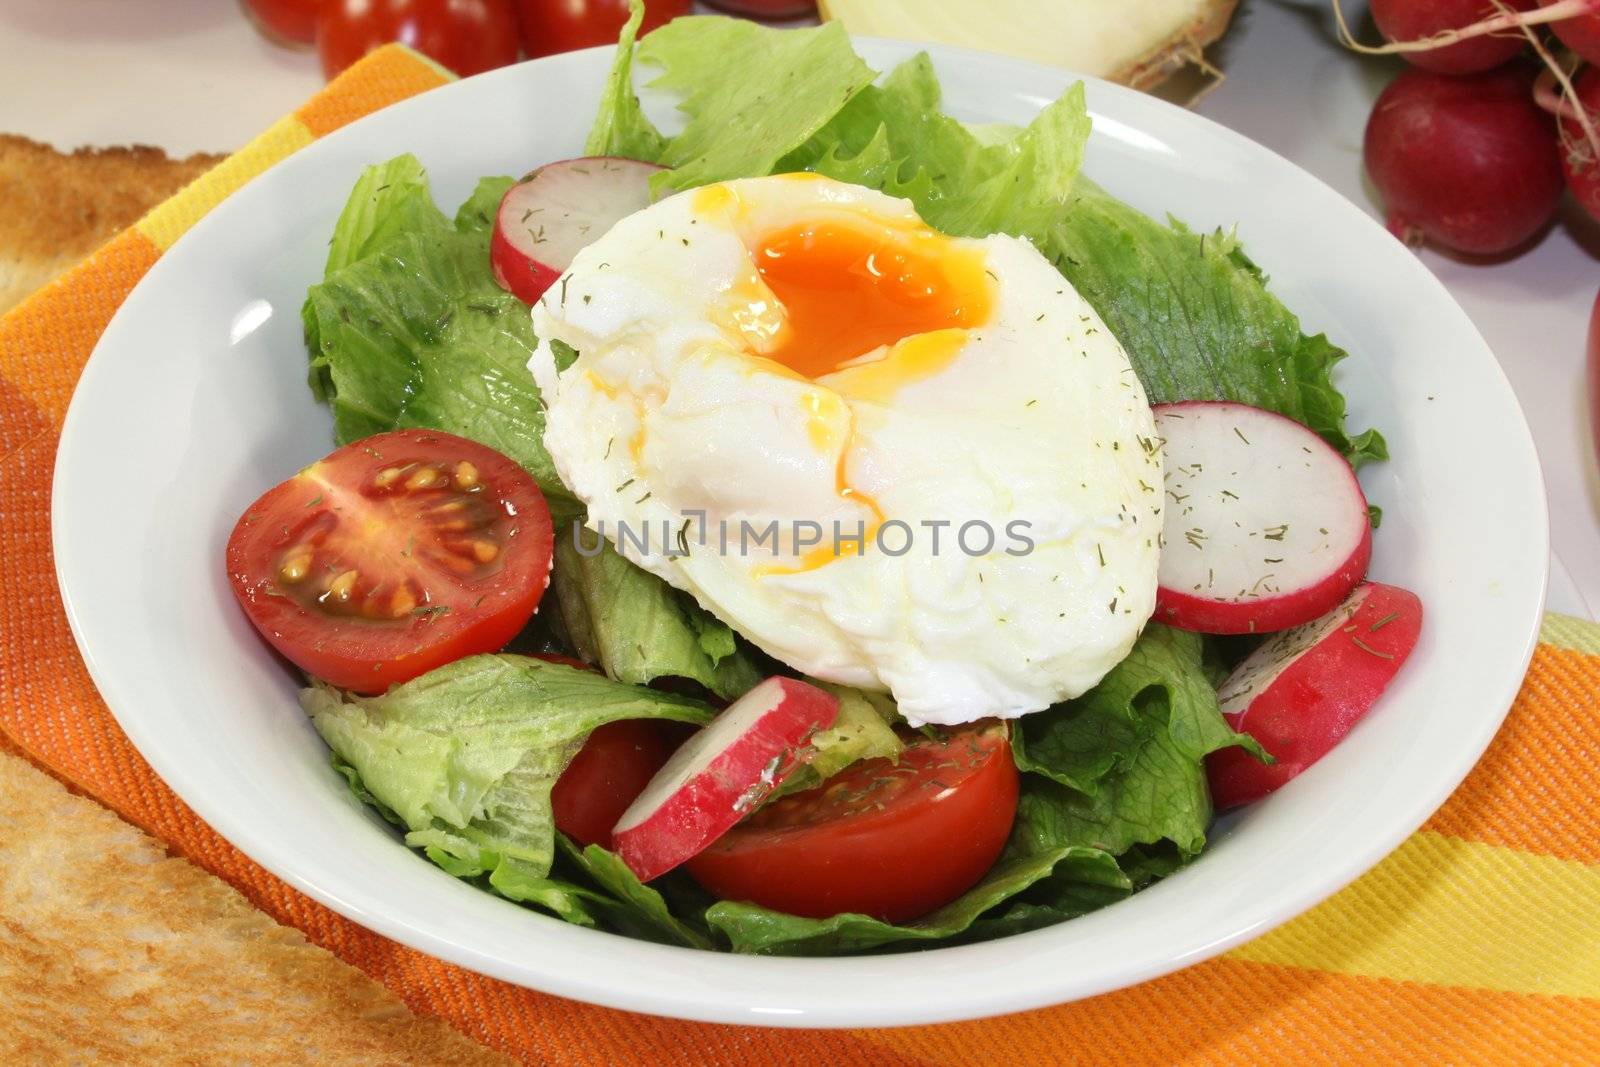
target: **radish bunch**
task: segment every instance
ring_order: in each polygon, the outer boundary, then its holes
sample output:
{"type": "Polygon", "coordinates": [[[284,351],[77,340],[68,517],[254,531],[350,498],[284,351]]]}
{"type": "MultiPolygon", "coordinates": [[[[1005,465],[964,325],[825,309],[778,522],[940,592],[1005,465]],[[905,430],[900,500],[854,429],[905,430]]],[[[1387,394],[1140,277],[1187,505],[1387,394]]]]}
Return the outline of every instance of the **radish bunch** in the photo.
{"type": "Polygon", "coordinates": [[[1373,109],[1363,142],[1367,171],[1384,199],[1389,229],[1410,244],[1425,240],[1464,254],[1494,256],[1514,251],[1546,228],[1557,214],[1563,189],[1571,189],[1586,211],[1600,219],[1600,87],[1583,63],[1600,63],[1600,0],[1371,0],[1373,19],[1389,43],[1377,48],[1355,44],[1340,12],[1340,31],[1347,45],[1366,53],[1398,53],[1414,65],[1386,88],[1373,109]],[[1530,49],[1545,70],[1525,58],[1530,49]]]}

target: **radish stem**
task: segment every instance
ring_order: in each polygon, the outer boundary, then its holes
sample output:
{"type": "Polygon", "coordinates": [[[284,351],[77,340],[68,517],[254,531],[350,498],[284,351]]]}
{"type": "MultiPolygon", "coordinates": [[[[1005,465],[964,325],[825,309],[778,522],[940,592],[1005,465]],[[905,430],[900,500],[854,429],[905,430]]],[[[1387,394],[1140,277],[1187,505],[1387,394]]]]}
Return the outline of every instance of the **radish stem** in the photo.
{"type": "Polygon", "coordinates": [[[1391,42],[1381,46],[1366,45],[1356,40],[1343,11],[1340,0],[1332,0],[1340,42],[1346,47],[1361,54],[1378,55],[1429,51],[1478,37],[1518,31],[1526,33],[1528,27],[1552,23],[1579,16],[1600,14],[1600,0],[1565,0],[1525,13],[1511,11],[1496,3],[1501,12],[1464,27],[1446,31],[1413,41],[1391,42]]]}
{"type": "MultiPolygon", "coordinates": [[[[1536,104],[1559,117],[1571,118],[1578,123],[1586,141],[1590,159],[1600,159],[1600,137],[1586,108],[1582,106],[1568,72],[1550,51],[1531,27],[1523,26],[1522,31],[1529,41],[1545,68],[1535,80],[1534,91],[1536,104]],[[1553,94],[1548,87],[1551,80],[1557,83],[1560,89],[1559,95],[1553,94]],[[1553,110],[1546,102],[1546,96],[1555,96],[1553,110]]],[[[1571,153],[1579,151],[1577,145],[1570,139],[1565,127],[1557,124],[1564,149],[1571,153]]]]}

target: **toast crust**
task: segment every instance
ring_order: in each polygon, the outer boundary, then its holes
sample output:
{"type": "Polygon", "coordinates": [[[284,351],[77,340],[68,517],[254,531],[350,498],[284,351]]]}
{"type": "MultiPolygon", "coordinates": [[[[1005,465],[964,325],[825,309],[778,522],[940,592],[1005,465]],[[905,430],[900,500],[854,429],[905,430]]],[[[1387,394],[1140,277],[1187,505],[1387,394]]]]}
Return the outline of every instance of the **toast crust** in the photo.
{"type": "Polygon", "coordinates": [[[183,859],[170,856],[159,842],[17,757],[0,753],[0,945],[0,1063],[137,1063],[143,1065],[231,1063],[502,1065],[512,1062],[433,1018],[414,1014],[385,987],[250,905],[236,890],[183,859]]]}

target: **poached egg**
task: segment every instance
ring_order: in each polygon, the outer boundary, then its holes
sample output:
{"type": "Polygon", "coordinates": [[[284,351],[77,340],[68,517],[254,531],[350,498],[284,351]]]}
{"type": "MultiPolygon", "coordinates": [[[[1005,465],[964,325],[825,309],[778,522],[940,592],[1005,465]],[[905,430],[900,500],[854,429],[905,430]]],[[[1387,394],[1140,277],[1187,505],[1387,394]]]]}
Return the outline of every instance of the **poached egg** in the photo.
{"type": "Polygon", "coordinates": [[[587,525],[631,560],[683,590],[764,651],[805,674],[846,685],[890,691],[909,722],[949,724],[1026,714],[1086,691],[1127,654],[1153,610],[1160,545],[1162,458],[1150,406],[1125,352],[1094,310],[1029,242],[1009,236],[955,239],[924,225],[910,202],[808,173],[725,182],[678,194],[628,216],[583,251],[532,309],[539,345],[529,365],[548,408],[544,442],[564,482],[587,507],[587,525]]]}

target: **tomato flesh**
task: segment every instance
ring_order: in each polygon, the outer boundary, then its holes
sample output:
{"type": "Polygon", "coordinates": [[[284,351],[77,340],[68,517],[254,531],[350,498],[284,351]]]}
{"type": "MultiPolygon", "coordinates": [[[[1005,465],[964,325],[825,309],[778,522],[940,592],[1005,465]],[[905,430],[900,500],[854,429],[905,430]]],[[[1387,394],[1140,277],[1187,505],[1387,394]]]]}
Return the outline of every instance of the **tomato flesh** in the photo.
{"type": "MultiPolygon", "coordinates": [[[[529,57],[539,57],[574,50],[615,43],[629,15],[629,0],[517,0],[518,18],[523,49],[529,57]]],[[[645,14],[639,31],[640,37],[673,18],[690,13],[692,0],[645,0],[645,14]]]]}
{"type": "Polygon", "coordinates": [[[821,918],[843,912],[857,912],[898,923],[919,917],[960,896],[990,869],[1004,846],[1016,812],[1019,782],[1004,726],[989,723],[954,731],[937,740],[913,736],[897,762],[883,759],[861,762],[818,787],[769,803],[686,864],[688,871],[704,888],[723,899],[746,901],[794,915],[821,918]]]}
{"type": "Polygon", "coordinates": [[[325,76],[330,79],[374,49],[390,42],[400,42],[426,55],[463,77],[514,63],[518,55],[517,23],[511,0],[323,0],[316,25],[316,42],[325,76]]]}
{"type": "Polygon", "coordinates": [[[612,848],[612,830],[623,813],[694,728],[683,724],[658,720],[620,720],[596,728],[556,782],[551,797],[555,826],[581,845],[596,844],[612,848]]]}
{"type": "Polygon", "coordinates": [[[547,504],[533,479],[510,459],[482,445],[437,431],[405,430],[378,435],[337,450],[264,494],[239,520],[227,545],[227,570],[238,601],[262,635],[288,659],[316,678],[363,693],[375,693],[465,655],[498,650],[529,621],[548,583],[554,541],[547,504]]]}

